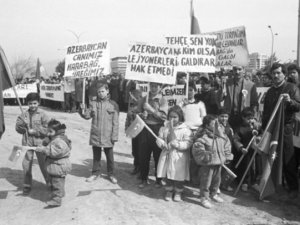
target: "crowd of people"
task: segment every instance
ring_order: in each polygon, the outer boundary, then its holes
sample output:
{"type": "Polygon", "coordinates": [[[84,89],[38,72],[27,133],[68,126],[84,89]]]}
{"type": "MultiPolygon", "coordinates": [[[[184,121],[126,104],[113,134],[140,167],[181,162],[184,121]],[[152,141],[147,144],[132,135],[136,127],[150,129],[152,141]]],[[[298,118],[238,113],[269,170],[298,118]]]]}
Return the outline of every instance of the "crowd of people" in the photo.
{"type": "MultiPolygon", "coordinates": [[[[132,138],[132,154],[134,159],[132,175],[137,175],[140,180],[139,188],[143,189],[149,185],[149,176],[151,156],[153,154],[155,171],[155,187],[166,187],[165,201],[182,201],[182,193],[184,189],[184,182],[191,181],[200,185],[200,198],[202,206],[206,208],[212,208],[211,200],[219,203],[223,202],[219,190],[232,191],[236,184],[222,180],[222,167],[227,166],[237,174],[237,181],[242,183],[242,190],[246,192],[251,188],[257,189],[262,173],[262,162],[260,154],[256,155],[255,162],[244,178],[243,176],[259,141],[259,137],[265,129],[279,97],[283,97],[285,115],[284,126],[283,161],[283,175],[289,191],[289,197],[293,198],[297,197],[299,190],[298,178],[299,174],[298,168],[300,159],[299,142],[300,136],[295,136],[294,131],[296,113],[300,112],[299,75],[300,69],[295,65],[290,65],[287,70],[283,64],[274,63],[269,72],[253,79],[245,73],[244,68],[240,66],[234,66],[230,73],[209,74],[191,74],[188,80],[186,74],[178,74],[178,84],[184,84],[187,92],[187,98],[173,107],[169,107],[167,101],[161,92],[163,85],[159,83],[150,83],[148,95],[143,97],[142,92],[136,88],[136,81],[126,80],[122,76],[114,75],[101,79],[97,78],[86,80],[86,100],[82,102],[83,79],[65,79],[63,84],[65,88],[65,111],[77,111],[83,119],[91,119],[90,143],[93,153],[92,174],[85,181],[92,182],[100,178],[100,171],[101,151],[105,152],[107,163],[107,172],[109,180],[114,184],[118,183],[114,170],[114,143],[118,141],[119,123],[119,113],[120,109],[128,113],[124,129],[128,130],[137,118],[142,120],[145,126],[138,135],[132,138]],[[264,107],[262,121],[257,118],[258,104],[257,86],[269,87],[264,100],[264,107]],[[196,84],[201,84],[201,91],[197,91],[196,84]],[[243,161],[236,166],[241,156],[243,161]]],[[[23,135],[22,145],[31,146],[33,150],[28,150],[23,161],[24,177],[23,195],[28,195],[31,190],[31,169],[33,157],[35,151],[46,182],[52,192],[52,197],[48,203],[49,207],[60,206],[64,193],[65,177],[71,168],[68,158],[70,154],[71,143],[65,134],[66,125],[56,120],[48,118],[47,114],[39,108],[39,94],[31,93],[26,97],[29,108],[26,113],[18,117],[16,128],[17,132],[23,135]]]]}

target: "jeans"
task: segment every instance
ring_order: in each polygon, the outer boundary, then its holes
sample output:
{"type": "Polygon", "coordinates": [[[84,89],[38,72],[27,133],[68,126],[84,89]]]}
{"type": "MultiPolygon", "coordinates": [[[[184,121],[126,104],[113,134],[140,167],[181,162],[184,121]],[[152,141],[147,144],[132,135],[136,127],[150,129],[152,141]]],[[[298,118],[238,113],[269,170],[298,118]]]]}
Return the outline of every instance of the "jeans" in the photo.
{"type": "MultiPolygon", "coordinates": [[[[102,148],[100,147],[92,146],[93,152],[93,163],[92,174],[95,175],[99,175],[100,173],[101,162],[101,158],[102,148]]],[[[113,175],[114,169],[114,161],[113,148],[103,148],[106,156],[107,166],[107,172],[108,176],[109,176],[113,175]]]]}
{"type": "Polygon", "coordinates": [[[51,200],[56,202],[60,204],[62,199],[65,195],[65,177],[50,176],[51,192],[51,200]]]}
{"type": "MultiPolygon", "coordinates": [[[[26,153],[22,163],[24,175],[24,187],[31,187],[32,183],[32,167],[34,155],[34,150],[28,150],[26,153]]],[[[45,163],[46,156],[42,153],[38,152],[35,152],[41,171],[46,182],[47,184],[49,180],[49,176],[46,170],[45,163]]]]}
{"type": "Polygon", "coordinates": [[[211,166],[201,166],[200,169],[200,198],[206,198],[208,199],[210,195],[212,196],[216,195],[218,190],[220,186],[221,180],[221,172],[222,166],[220,165],[213,165],[211,166]]]}

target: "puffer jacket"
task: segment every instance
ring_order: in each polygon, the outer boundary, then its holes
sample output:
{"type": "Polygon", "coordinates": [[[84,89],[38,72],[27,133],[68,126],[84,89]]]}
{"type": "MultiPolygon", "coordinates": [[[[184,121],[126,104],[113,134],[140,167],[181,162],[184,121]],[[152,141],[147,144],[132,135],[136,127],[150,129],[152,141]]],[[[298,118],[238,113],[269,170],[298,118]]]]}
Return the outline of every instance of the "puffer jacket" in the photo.
{"type": "Polygon", "coordinates": [[[48,131],[47,126],[47,125],[50,120],[50,118],[46,115],[44,111],[38,108],[36,112],[32,113],[30,113],[28,109],[24,114],[20,115],[17,119],[15,128],[17,132],[23,135],[22,140],[22,145],[27,146],[37,146],[41,145],[43,140],[46,136],[48,131]],[[33,135],[30,135],[25,131],[28,129],[34,129],[37,133],[33,135]]]}
{"type": "Polygon", "coordinates": [[[100,147],[113,147],[114,142],[118,141],[119,121],[119,108],[116,102],[108,99],[98,99],[94,101],[91,101],[89,109],[87,109],[83,115],[80,111],[80,115],[85,119],[92,119],[90,134],[90,145],[100,147]]]}
{"type": "Polygon", "coordinates": [[[231,160],[233,159],[233,155],[231,152],[231,144],[229,138],[219,131],[215,136],[212,132],[207,129],[203,129],[201,133],[198,137],[193,145],[192,152],[194,158],[197,164],[202,166],[209,165],[223,165],[227,160],[231,160]]]}
{"type": "Polygon", "coordinates": [[[69,159],[71,148],[71,142],[64,133],[64,131],[60,131],[62,132],[58,132],[58,133],[55,137],[51,138],[50,143],[45,147],[38,147],[37,150],[45,154],[46,156],[46,168],[49,175],[54,176],[64,176],[71,171],[71,163],[69,159]]]}
{"type": "MultiPolygon", "coordinates": [[[[192,132],[186,124],[183,123],[173,128],[175,133],[176,139],[179,143],[179,147],[177,149],[173,148],[168,144],[167,148],[164,146],[158,146],[163,149],[160,155],[157,171],[157,177],[166,177],[173,180],[180,181],[189,180],[190,178],[189,168],[190,162],[190,148],[192,144],[192,132]]],[[[159,137],[167,143],[168,139],[168,136],[170,132],[170,127],[167,123],[166,126],[160,128],[159,137]]]]}

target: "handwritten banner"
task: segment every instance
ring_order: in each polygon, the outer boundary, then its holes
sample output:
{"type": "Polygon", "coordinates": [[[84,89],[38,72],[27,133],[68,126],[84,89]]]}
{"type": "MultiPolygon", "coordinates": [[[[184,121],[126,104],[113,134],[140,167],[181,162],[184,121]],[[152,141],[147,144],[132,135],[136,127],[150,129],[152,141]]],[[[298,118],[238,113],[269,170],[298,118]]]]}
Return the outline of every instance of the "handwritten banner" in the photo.
{"type": "Polygon", "coordinates": [[[40,86],[40,96],[42,99],[46,99],[56,101],[64,102],[64,89],[62,85],[60,84],[46,84],[42,83],[40,86]]]}
{"type": "MultiPolygon", "coordinates": [[[[31,83],[33,84],[19,84],[15,86],[16,91],[19,98],[26,98],[27,95],[32,92],[37,92],[37,87],[36,83],[31,83]]],[[[3,91],[3,97],[6,98],[16,98],[15,94],[12,87],[3,91]]]]}
{"type": "Polygon", "coordinates": [[[217,49],[216,56],[216,67],[221,68],[232,68],[233,65],[240,66],[248,66],[249,56],[247,44],[245,26],[237,27],[208,33],[217,35],[217,40],[216,45],[217,49]]]}
{"type": "Polygon", "coordinates": [[[198,72],[213,73],[215,72],[216,58],[216,35],[211,35],[205,34],[207,35],[194,35],[184,36],[166,37],[167,44],[173,46],[180,47],[180,53],[178,57],[178,71],[191,72],[198,72]]]}
{"type": "Polygon", "coordinates": [[[110,73],[110,47],[108,41],[103,40],[95,43],[80,44],[67,47],[67,53],[65,59],[66,64],[65,67],[65,72],[64,77],[82,78],[87,77],[102,76],[106,75],[110,73]]]}
{"type": "Polygon", "coordinates": [[[175,69],[178,64],[177,57],[180,53],[180,48],[176,48],[169,46],[159,45],[140,43],[132,43],[129,47],[129,52],[127,60],[127,64],[125,78],[126,79],[141,81],[162,83],[169,84],[175,84],[176,80],[176,73],[175,69]]]}

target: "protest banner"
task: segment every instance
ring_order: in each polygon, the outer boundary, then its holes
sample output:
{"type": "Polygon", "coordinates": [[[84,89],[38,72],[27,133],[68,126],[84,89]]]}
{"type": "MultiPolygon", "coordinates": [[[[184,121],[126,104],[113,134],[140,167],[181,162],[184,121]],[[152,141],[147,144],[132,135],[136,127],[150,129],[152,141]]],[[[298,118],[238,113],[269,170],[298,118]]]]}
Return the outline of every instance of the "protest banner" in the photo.
{"type": "Polygon", "coordinates": [[[173,106],[177,105],[182,102],[185,97],[186,99],[186,94],[185,90],[184,85],[176,85],[174,86],[168,86],[162,89],[162,95],[168,102],[168,106],[169,108],[173,106]]]}
{"type": "Polygon", "coordinates": [[[101,41],[93,43],[78,44],[67,47],[67,53],[65,59],[65,72],[64,77],[83,78],[87,77],[102,76],[106,75],[110,73],[110,47],[109,42],[105,40],[101,40],[101,41]]]}
{"type": "Polygon", "coordinates": [[[180,53],[178,57],[178,61],[179,65],[178,66],[177,71],[190,72],[194,72],[213,73],[215,72],[216,58],[216,35],[211,35],[208,34],[204,35],[194,35],[184,36],[166,37],[167,44],[176,47],[180,47],[180,53]]]}
{"type": "Polygon", "coordinates": [[[137,83],[136,85],[136,89],[141,91],[142,92],[142,96],[145,97],[147,95],[149,87],[149,84],[147,83],[137,83]]]}
{"type": "Polygon", "coordinates": [[[41,99],[46,99],[54,101],[64,102],[64,89],[62,85],[60,84],[49,84],[41,83],[40,88],[40,95],[41,99]]]}
{"type": "Polygon", "coordinates": [[[131,43],[129,47],[129,52],[127,60],[127,65],[126,70],[125,79],[141,81],[162,83],[167,84],[175,84],[176,80],[176,66],[178,65],[177,58],[180,53],[180,48],[176,48],[169,46],[141,43],[131,43]]]}
{"type": "MultiPolygon", "coordinates": [[[[37,92],[37,87],[36,83],[32,83],[30,84],[19,84],[15,86],[16,91],[19,98],[26,98],[27,95],[32,92],[37,92]]],[[[7,99],[14,98],[16,98],[16,96],[14,92],[13,88],[10,88],[3,91],[3,97],[7,99]]]]}
{"type": "Polygon", "coordinates": [[[233,65],[240,66],[248,66],[249,56],[247,45],[245,26],[240,26],[242,27],[237,27],[226,29],[220,31],[210,32],[207,34],[213,34],[217,35],[216,48],[217,46],[216,57],[216,68],[232,68],[233,65]]]}

